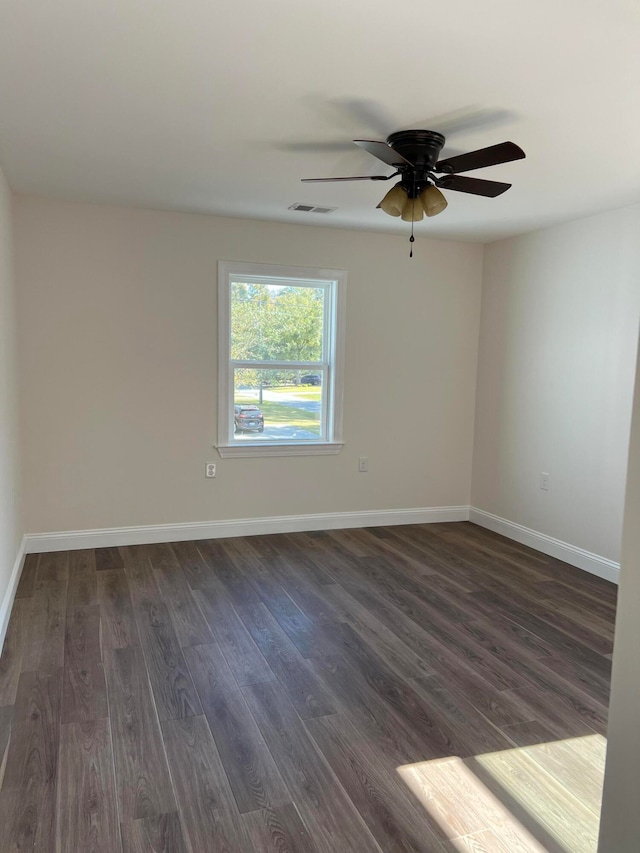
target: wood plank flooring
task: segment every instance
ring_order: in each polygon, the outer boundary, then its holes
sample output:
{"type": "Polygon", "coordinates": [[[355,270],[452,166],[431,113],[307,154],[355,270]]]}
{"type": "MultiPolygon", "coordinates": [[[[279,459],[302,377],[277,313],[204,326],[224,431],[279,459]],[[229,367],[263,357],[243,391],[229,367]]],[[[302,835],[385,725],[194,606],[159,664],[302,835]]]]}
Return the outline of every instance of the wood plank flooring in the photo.
{"type": "Polygon", "coordinates": [[[616,593],[615,586],[467,522],[267,536],[32,555],[26,558],[0,664],[0,851],[55,853],[463,853],[595,853],[601,794],[616,593]]]}

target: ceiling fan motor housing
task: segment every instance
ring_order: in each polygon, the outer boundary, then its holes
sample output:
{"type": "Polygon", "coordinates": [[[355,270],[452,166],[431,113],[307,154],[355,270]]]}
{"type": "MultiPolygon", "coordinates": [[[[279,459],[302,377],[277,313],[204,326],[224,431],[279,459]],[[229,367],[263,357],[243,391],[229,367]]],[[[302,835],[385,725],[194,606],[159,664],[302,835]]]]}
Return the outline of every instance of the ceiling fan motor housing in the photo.
{"type": "Polygon", "coordinates": [[[387,144],[400,154],[412,164],[414,168],[399,166],[399,170],[402,175],[402,183],[410,197],[417,197],[429,182],[429,173],[434,169],[445,141],[445,137],[438,132],[427,130],[406,130],[391,134],[387,139],[387,144]]]}

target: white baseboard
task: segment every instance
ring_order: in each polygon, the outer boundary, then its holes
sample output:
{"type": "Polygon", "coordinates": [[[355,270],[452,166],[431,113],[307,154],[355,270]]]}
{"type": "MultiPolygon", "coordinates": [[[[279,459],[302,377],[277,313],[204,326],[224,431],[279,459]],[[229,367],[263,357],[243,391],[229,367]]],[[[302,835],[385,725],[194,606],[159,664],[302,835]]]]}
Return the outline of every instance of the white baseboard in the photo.
{"type": "Polygon", "coordinates": [[[458,521],[467,521],[469,517],[469,506],[456,506],[390,510],[380,510],[225,520],[215,521],[57,532],[26,535],[26,553],[36,553],[56,551],[206,539],[359,527],[382,526],[458,521]]]}
{"type": "Polygon", "coordinates": [[[297,515],[113,528],[31,534],[25,536],[19,552],[8,589],[0,609],[0,637],[4,631],[19,578],[24,554],[42,552],[232,537],[346,528],[448,522],[471,521],[481,526],[610,581],[618,584],[620,565],[616,562],[474,507],[455,506],[407,509],[362,511],[320,514],[297,515]]]}
{"type": "Polygon", "coordinates": [[[474,507],[470,507],[469,520],[472,522],[562,561],[617,584],[619,582],[620,564],[616,562],[580,548],[474,507]]]}
{"type": "Polygon", "coordinates": [[[0,606],[0,654],[3,647],[10,616],[22,570],[26,551],[26,537],[23,537],[17,553],[6,591],[0,606]]]}

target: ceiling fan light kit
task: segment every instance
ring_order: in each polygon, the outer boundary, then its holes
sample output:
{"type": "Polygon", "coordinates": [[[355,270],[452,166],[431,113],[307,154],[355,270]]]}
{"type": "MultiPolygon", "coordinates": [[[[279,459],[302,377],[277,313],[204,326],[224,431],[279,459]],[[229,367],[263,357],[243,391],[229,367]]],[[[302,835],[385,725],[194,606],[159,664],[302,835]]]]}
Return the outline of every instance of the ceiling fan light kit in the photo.
{"type": "Polygon", "coordinates": [[[395,217],[401,216],[408,199],[407,191],[399,182],[387,193],[378,206],[384,212],[389,215],[395,217]]]}
{"type": "Polygon", "coordinates": [[[447,200],[437,187],[430,185],[421,194],[420,199],[425,212],[428,218],[439,214],[448,206],[447,200]]]}
{"type": "Polygon", "coordinates": [[[377,207],[387,214],[394,217],[401,217],[405,221],[420,221],[423,217],[423,213],[430,217],[440,214],[447,206],[447,200],[437,187],[429,185],[419,194],[419,200],[410,198],[407,189],[399,182],[386,194],[377,207]]]}
{"type": "Polygon", "coordinates": [[[425,130],[407,130],[391,134],[385,142],[370,140],[354,140],[355,144],[396,170],[390,175],[365,176],[337,178],[302,179],[306,182],[322,182],[360,180],[385,181],[399,175],[401,180],[388,192],[377,206],[387,214],[412,223],[422,220],[425,213],[429,217],[437,215],[447,207],[447,200],[439,188],[491,198],[497,197],[509,189],[511,184],[463,176],[461,173],[522,159],[526,156],[523,150],[512,142],[506,142],[442,160],[438,159],[445,142],[445,136],[435,131],[425,130]]]}
{"type": "Polygon", "coordinates": [[[424,216],[424,210],[419,199],[408,198],[402,211],[401,217],[404,222],[417,222],[422,220],[424,216]]]}

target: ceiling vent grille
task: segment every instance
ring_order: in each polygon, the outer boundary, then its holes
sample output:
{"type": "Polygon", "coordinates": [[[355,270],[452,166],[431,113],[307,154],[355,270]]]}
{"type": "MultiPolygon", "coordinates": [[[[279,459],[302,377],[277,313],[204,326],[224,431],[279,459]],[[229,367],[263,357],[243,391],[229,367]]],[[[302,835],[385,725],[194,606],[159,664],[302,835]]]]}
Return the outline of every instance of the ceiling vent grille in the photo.
{"type": "Polygon", "coordinates": [[[324,207],[308,205],[309,204],[294,203],[296,204],[291,205],[288,209],[302,212],[324,214],[328,214],[334,212],[337,208],[324,207]]]}

